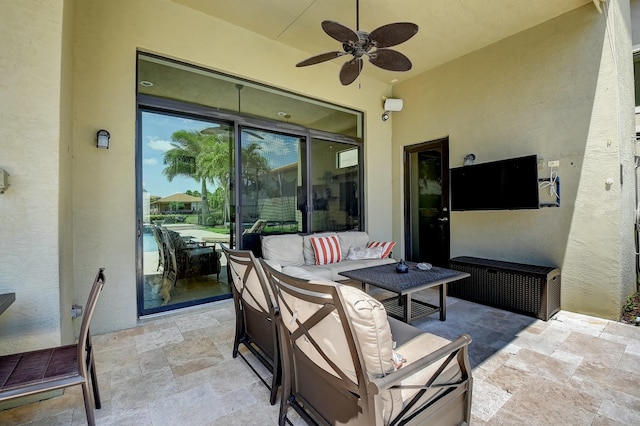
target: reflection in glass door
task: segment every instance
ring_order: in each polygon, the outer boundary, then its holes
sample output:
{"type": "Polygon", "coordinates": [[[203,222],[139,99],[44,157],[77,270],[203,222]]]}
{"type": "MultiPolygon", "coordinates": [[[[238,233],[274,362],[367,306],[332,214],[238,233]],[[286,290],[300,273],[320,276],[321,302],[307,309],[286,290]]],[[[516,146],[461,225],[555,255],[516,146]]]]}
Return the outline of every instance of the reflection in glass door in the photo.
{"type": "Polygon", "coordinates": [[[239,196],[242,205],[236,207],[240,213],[240,248],[250,250],[260,257],[260,239],[262,235],[269,234],[296,233],[305,230],[306,209],[300,202],[305,199],[306,187],[305,146],[307,141],[304,137],[251,128],[243,127],[241,131],[241,141],[240,162],[241,166],[239,196]]]}
{"type": "Polygon", "coordinates": [[[149,111],[140,111],[139,180],[142,230],[138,246],[142,252],[138,283],[138,306],[140,315],[231,297],[227,280],[224,256],[221,256],[220,243],[229,243],[231,225],[230,208],[230,168],[233,150],[233,127],[228,124],[206,121],[149,111]]]}
{"type": "Polygon", "coordinates": [[[357,230],[361,229],[360,178],[360,159],[361,151],[358,145],[332,141],[313,139],[311,143],[312,149],[311,156],[313,160],[310,172],[311,192],[311,198],[313,202],[313,212],[312,227],[313,231],[338,231],[357,230]]]}
{"type": "Polygon", "coordinates": [[[360,182],[360,161],[361,150],[359,145],[311,138],[311,153],[307,148],[306,136],[298,136],[253,128],[241,127],[240,171],[238,198],[242,201],[236,208],[239,213],[241,227],[237,237],[241,240],[239,245],[242,249],[251,250],[260,257],[260,239],[263,235],[288,233],[357,230],[361,227],[360,182]],[[312,162],[308,167],[307,154],[312,162]]]}

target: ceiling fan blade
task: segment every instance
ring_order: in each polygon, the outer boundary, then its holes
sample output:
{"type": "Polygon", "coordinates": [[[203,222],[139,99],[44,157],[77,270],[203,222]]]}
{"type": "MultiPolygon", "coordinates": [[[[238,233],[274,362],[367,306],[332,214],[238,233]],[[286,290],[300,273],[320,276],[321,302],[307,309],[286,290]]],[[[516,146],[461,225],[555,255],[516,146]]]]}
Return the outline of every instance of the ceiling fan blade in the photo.
{"type": "Polygon", "coordinates": [[[324,31],[330,36],[338,41],[342,43],[346,43],[350,41],[354,43],[359,40],[358,34],[349,28],[337,22],[329,20],[326,20],[321,23],[321,25],[324,31]]]}
{"type": "Polygon", "coordinates": [[[342,84],[347,85],[351,84],[359,75],[362,69],[363,61],[359,58],[355,58],[344,63],[340,71],[339,77],[342,84]]]}
{"type": "Polygon", "coordinates": [[[344,55],[346,53],[342,52],[335,51],[333,52],[329,52],[314,56],[307,59],[296,64],[296,67],[302,67],[317,64],[326,61],[331,60],[344,55]]]}
{"type": "Polygon", "coordinates": [[[408,57],[397,51],[389,49],[378,49],[369,55],[369,61],[373,64],[381,68],[392,71],[407,71],[412,68],[412,64],[408,57]]]}
{"type": "Polygon", "coordinates": [[[372,31],[369,35],[369,40],[376,46],[380,48],[395,46],[408,40],[418,32],[418,27],[416,24],[407,22],[403,22],[399,23],[392,23],[384,25],[372,31]]]}

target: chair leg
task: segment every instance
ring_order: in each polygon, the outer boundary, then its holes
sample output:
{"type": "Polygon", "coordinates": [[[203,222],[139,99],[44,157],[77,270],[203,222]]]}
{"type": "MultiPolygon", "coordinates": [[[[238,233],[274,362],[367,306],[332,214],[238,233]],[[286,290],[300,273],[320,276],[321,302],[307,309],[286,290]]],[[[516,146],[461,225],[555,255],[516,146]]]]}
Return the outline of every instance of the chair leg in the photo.
{"type": "Polygon", "coordinates": [[[275,404],[277,396],[277,388],[278,390],[277,380],[275,377],[275,371],[274,373],[274,377],[271,384],[270,395],[270,404],[273,405],[275,404]]]}
{"type": "Polygon", "coordinates": [[[286,415],[288,410],[289,400],[283,389],[283,392],[281,396],[281,402],[280,406],[279,415],[278,425],[281,426],[285,426],[287,419],[286,415]]]}
{"type": "Polygon", "coordinates": [[[236,318],[236,327],[233,347],[232,356],[234,358],[238,357],[239,351],[239,346],[243,337],[243,329],[244,327],[241,319],[237,317],[236,318]]]}
{"type": "Polygon", "coordinates": [[[278,352],[276,349],[273,361],[273,369],[272,373],[273,375],[272,379],[271,388],[270,400],[271,406],[275,404],[277,396],[277,390],[281,383],[282,373],[281,366],[279,358],[278,352]]]}
{"type": "Polygon", "coordinates": [[[98,383],[96,370],[95,369],[95,365],[92,354],[91,356],[91,360],[89,368],[90,372],[91,381],[94,398],[95,406],[96,409],[101,409],[101,402],[98,383]]]}
{"type": "Polygon", "coordinates": [[[95,426],[95,417],[93,407],[91,400],[91,396],[89,390],[88,384],[85,380],[85,382],[81,384],[82,388],[84,402],[87,422],[89,426],[95,426]]]}
{"type": "Polygon", "coordinates": [[[238,356],[239,346],[242,338],[244,334],[244,322],[243,315],[240,308],[240,305],[237,299],[236,294],[234,294],[234,305],[236,314],[235,329],[235,334],[232,355],[233,358],[236,358],[238,356]]]}

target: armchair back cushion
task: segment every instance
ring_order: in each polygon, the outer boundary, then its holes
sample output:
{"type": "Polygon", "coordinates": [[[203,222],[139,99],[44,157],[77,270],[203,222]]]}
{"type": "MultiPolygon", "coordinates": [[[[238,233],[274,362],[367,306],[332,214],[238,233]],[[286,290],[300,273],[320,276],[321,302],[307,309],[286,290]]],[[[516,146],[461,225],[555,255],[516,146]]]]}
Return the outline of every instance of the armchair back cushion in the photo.
{"type": "MultiPolygon", "coordinates": [[[[378,301],[357,288],[328,281],[316,281],[309,282],[337,287],[347,309],[347,313],[351,321],[357,342],[359,344],[366,370],[373,377],[381,377],[393,370],[392,357],[392,348],[393,344],[389,324],[384,306],[378,301]]],[[[314,363],[327,372],[337,377],[341,377],[341,373],[347,376],[354,384],[358,385],[357,374],[350,355],[349,346],[344,334],[337,332],[343,328],[338,313],[334,311],[309,330],[314,341],[307,340],[303,334],[296,343],[304,354],[314,363]],[[315,342],[326,357],[338,367],[339,372],[329,364],[314,345],[315,342]]],[[[282,292],[280,296],[294,312],[282,308],[281,312],[283,323],[292,334],[300,327],[296,322],[304,323],[321,309],[322,305],[303,301],[282,292]]]]}

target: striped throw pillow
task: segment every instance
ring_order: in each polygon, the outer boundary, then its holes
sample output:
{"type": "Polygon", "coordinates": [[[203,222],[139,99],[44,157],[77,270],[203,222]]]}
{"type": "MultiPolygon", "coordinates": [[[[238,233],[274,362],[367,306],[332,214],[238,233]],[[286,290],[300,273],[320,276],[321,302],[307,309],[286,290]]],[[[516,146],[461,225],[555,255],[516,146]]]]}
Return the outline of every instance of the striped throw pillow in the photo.
{"type": "Polygon", "coordinates": [[[310,239],[316,258],[316,265],[322,265],[340,262],[341,260],[341,250],[338,237],[334,234],[333,236],[321,237],[311,237],[310,239]]]}
{"type": "Polygon", "coordinates": [[[370,242],[367,247],[369,248],[378,247],[382,247],[382,253],[381,258],[385,258],[389,256],[390,255],[392,250],[396,243],[394,242],[377,242],[373,241],[375,242],[370,242]]]}

